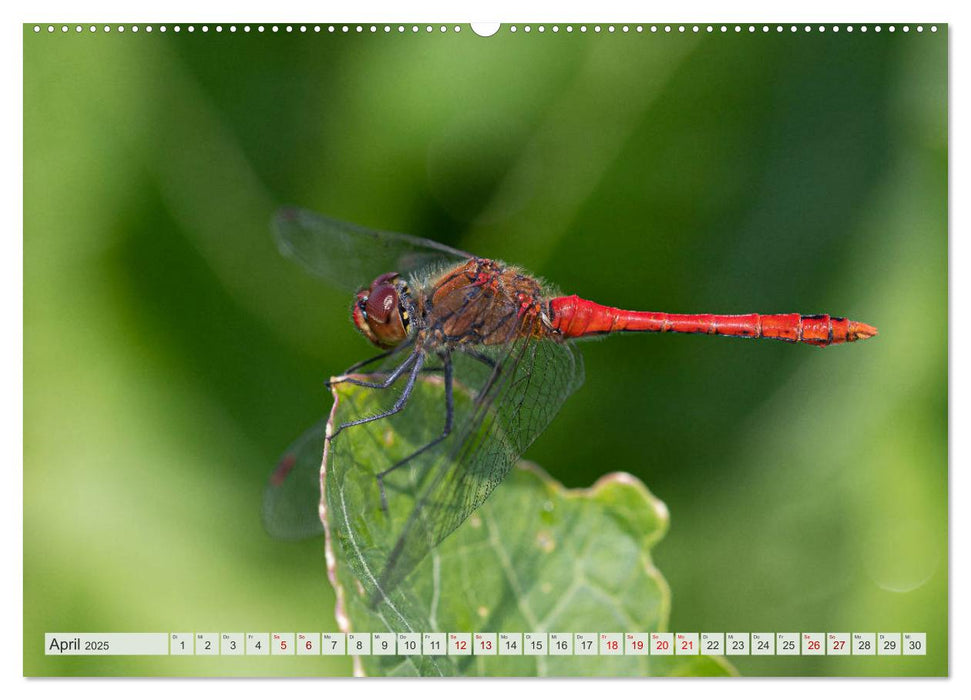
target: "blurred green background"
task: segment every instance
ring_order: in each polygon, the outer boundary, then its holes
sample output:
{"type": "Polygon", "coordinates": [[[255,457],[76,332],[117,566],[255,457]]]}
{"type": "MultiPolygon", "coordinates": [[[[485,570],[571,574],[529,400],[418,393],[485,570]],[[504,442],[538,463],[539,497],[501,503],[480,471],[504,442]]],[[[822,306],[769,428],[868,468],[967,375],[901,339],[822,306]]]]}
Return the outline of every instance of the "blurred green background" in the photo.
{"type": "Polygon", "coordinates": [[[672,631],[924,631],[929,651],[925,657],[735,657],[742,674],[937,675],[948,670],[947,311],[947,29],[901,32],[699,33],[503,31],[491,38],[448,32],[230,32],[36,33],[24,27],[24,672],[29,675],[314,675],[350,673],[348,658],[55,658],[42,655],[44,631],[336,631],[320,540],[289,544],[270,540],[260,525],[261,492],[280,451],[331,405],[322,381],[373,351],[349,324],[349,299],[277,255],[267,226],[274,208],[288,202],[368,226],[422,235],[524,266],[569,292],[621,307],[678,312],[832,313],[877,325],[881,336],[861,344],[826,349],[695,336],[626,336],[584,344],[588,381],[526,455],[569,486],[587,486],[605,471],[624,470],[639,476],[671,510],[671,528],[655,556],[673,591],[672,631]]]}

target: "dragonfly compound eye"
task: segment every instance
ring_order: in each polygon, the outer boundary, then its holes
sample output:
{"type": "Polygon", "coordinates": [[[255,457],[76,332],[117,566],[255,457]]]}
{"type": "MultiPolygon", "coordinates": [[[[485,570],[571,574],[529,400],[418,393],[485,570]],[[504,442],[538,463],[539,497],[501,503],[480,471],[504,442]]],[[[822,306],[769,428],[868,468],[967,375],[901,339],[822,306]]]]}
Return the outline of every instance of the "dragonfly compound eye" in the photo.
{"type": "Polygon", "coordinates": [[[394,347],[407,337],[407,321],[399,299],[399,292],[391,280],[384,275],[373,282],[371,290],[359,292],[352,311],[353,319],[359,330],[374,344],[386,348],[394,347]]]}

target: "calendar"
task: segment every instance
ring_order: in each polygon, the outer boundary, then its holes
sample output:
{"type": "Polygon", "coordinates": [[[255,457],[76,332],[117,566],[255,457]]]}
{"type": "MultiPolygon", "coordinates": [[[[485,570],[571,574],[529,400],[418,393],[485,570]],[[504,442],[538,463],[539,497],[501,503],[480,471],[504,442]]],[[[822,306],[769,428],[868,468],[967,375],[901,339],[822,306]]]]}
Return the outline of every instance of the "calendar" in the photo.
{"type": "Polygon", "coordinates": [[[389,633],[276,632],[216,633],[173,632],[169,633],[49,633],[45,635],[45,654],[51,656],[169,655],[176,656],[318,656],[322,655],[355,656],[492,656],[502,655],[551,656],[589,655],[612,656],[674,655],[785,656],[797,655],[868,656],[924,656],[927,652],[926,632],[863,632],[845,633],[749,632],[711,633],[685,632],[625,633],[617,632],[585,633],[545,632],[507,633],[389,633]]]}

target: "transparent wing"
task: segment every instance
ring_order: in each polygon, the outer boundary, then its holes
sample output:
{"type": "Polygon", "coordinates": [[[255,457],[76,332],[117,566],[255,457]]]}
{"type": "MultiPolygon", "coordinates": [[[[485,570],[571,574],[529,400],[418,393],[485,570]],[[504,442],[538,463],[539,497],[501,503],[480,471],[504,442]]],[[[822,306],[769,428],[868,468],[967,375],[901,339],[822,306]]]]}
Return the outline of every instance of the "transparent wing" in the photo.
{"type": "Polygon", "coordinates": [[[325,436],[326,420],[322,420],[306,431],[292,443],[281,458],[264,491],[262,513],[264,529],[273,537],[285,540],[297,540],[323,534],[324,530],[319,515],[320,487],[319,481],[325,436]]]}
{"type": "Polygon", "coordinates": [[[311,272],[348,291],[355,291],[382,273],[397,272],[403,275],[416,270],[446,262],[461,262],[474,256],[434,241],[397,233],[378,231],[334,219],[302,209],[289,207],[279,210],[274,218],[273,229],[279,248],[284,255],[300,262],[311,272]]]}
{"type": "MultiPolygon", "coordinates": [[[[478,346],[476,355],[453,352],[454,426],[449,436],[385,477],[388,511],[383,512],[376,476],[442,435],[447,409],[445,381],[440,358],[428,357],[424,374],[399,414],[345,429],[328,444],[326,487],[328,517],[348,563],[375,606],[396,593],[400,583],[444,539],[460,525],[490,496],[525,450],[547,426],[567,398],[583,381],[582,357],[571,345],[522,337],[493,349],[478,346]]],[[[405,381],[383,390],[340,385],[336,392],[335,425],[382,413],[399,400],[405,381]]],[[[393,371],[390,363],[377,372],[359,376],[373,381],[393,371]]]]}
{"type": "Polygon", "coordinates": [[[581,385],[583,380],[582,357],[573,345],[521,337],[494,359],[495,364],[472,401],[450,445],[431,468],[419,475],[418,496],[372,592],[372,604],[380,604],[428,553],[472,514],[504,479],[520,456],[548,425],[569,395],[581,385]]]}

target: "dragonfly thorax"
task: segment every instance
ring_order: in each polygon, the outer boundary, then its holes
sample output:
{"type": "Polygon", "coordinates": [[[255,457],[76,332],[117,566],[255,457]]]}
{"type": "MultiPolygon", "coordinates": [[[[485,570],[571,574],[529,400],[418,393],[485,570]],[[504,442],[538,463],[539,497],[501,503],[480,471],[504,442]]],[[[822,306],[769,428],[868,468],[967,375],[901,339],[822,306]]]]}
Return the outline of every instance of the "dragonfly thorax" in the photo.
{"type": "Polygon", "coordinates": [[[413,306],[408,285],[394,272],[384,274],[375,279],[369,287],[358,292],[352,310],[352,318],[359,331],[374,344],[382,348],[393,348],[406,339],[411,331],[413,316],[413,306]]]}

